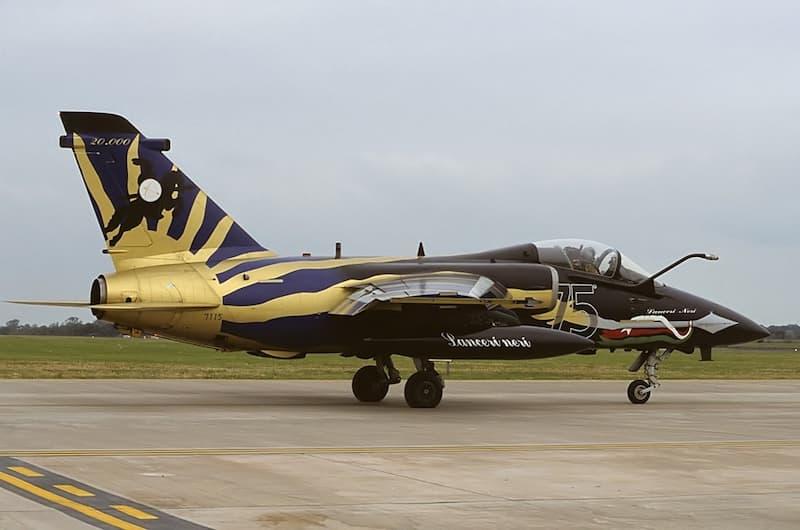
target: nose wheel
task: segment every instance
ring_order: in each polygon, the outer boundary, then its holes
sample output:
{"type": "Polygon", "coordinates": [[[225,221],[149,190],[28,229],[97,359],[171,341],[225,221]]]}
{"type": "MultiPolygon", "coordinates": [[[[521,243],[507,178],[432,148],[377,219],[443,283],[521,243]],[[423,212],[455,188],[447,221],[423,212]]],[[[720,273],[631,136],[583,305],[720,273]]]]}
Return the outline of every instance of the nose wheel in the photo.
{"type": "Polygon", "coordinates": [[[627,370],[635,373],[643,367],[647,380],[638,379],[631,382],[628,387],[627,394],[630,401],[634,404],[644,404],[649,400],[653,391],[661,385],[658,376],[658,371],[660,364],[668,358],[672,354],[672,349],[662,349],[658,350],[650,350],[642,351],[637,359],[627,370]]]}
{"type": "Polygon", "coordinates": [[[627,393],[629,400],[634,404],[645,404],[650,398],[652,388],[649,382],[642,380],[634,380],[628,385],[627,393]]]}

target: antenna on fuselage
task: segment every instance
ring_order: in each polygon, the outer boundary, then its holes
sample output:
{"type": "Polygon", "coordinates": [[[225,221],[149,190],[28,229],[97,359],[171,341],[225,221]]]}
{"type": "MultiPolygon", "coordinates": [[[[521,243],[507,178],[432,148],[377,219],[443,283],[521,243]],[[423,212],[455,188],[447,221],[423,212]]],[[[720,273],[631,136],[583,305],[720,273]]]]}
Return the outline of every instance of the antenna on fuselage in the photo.
{"type": "Polygon", "coordinates": [[[425,257],[425,252],[424,248],[423,243],[424,242],[420,241],[418,246],[417,255],[418,258],[425,257]]]}

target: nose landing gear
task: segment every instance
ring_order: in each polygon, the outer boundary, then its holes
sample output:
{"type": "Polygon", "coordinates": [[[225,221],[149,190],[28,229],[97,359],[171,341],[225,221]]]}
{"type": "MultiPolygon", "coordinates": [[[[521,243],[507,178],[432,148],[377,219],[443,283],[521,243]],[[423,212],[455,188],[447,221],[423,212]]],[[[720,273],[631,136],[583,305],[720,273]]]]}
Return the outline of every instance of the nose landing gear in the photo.
{"type": "Polygon", "coordinates": [[[652,388],[649,382],[642,380],[634,380],[628,385],[627,394],[630,401],[635,404],[644,404],[649,400],[652,388]]]}
{"type": "Polygon", "coordinates": [[[658,370],[660,363],[666,360],[672,354],[672,349],[660,349],[658,350],[648,350],[642,351],[637,359],[628,369],[631,372],[636,372],[644,366],[644,369],[647,380],[638,379],[631,382],[628,387],[627,394],[630,401],[635,404],[643,404],[648,401],[653,391],[660,386],[660,382],[658,378],[658,370]]]}

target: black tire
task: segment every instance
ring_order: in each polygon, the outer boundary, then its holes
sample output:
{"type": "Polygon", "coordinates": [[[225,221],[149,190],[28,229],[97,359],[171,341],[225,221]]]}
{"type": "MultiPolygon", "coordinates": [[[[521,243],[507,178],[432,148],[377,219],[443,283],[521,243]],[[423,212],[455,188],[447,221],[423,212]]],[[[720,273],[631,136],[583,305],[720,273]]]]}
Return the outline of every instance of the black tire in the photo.
{"type": "Polygon", "coordinates": [[[438,406],[443,396],[443,384],[441,378],[436,372],[422,371],[414,373],[407,381],[404,390],[405,399],[409,407],[416,408],[434,408],[438,406]]]}
{"type": "Polygon", "coordinates": [[[388,392],[389,384],[384,375],[376,366],[364,366],[355,373],[352,380],[352,390],[355,397],[362,402],[378,402],[384,399],[388,392]]]}
{"type": "Polygon", "coordinates": [[[644,390],[649,388],[650,384],[646,381],[642,380],[634,380],[628,385],[627,393],[629,400],[634,404],[644,404],[649,400],[652,392],[644,392],[644,390]]]}

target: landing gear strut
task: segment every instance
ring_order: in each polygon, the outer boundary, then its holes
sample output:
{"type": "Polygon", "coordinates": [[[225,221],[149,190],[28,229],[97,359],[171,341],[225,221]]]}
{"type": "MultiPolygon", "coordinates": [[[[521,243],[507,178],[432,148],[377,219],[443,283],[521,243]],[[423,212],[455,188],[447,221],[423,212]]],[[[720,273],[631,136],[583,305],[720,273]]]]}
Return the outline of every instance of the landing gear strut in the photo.
{"type": "Polygon", "coordinates": [[[358,400],[364,402],[378,402],[384,399],[388,392],[389,386],[400,382],[401,378],[399,372],[395,367],[390,356],[380,356],[376,357],[376,365],[372,366],[365,366],[359,369],[354,375],[352,381],[352,389],[353,393],[358,400]]]}
{"type": "Polygon", "coordinates": [[[657,374],[660,363],[666,360],[672,354],[672,349],[659,349],[642,351],[637,359],[628,369],[631,372],[636,372],[644,366],[644,370],[647,380],[638,379],[631,382],[628,387],[627,394],[630,401],[635,404],[643,404],[648,401],[653,391],[661,385],[657,374]]]}
{"type": "Polygon", "coordinates": [[[426,359],[415,358],[414,361],[417,371],[407,380],[404,391],[405,398],[409,407],[416,408],[435,408],[440,402],[443,396],[444,382],[439,373],[435,371],[434,363],[426,359]]]}

